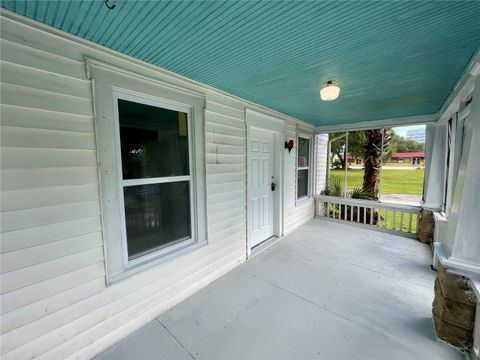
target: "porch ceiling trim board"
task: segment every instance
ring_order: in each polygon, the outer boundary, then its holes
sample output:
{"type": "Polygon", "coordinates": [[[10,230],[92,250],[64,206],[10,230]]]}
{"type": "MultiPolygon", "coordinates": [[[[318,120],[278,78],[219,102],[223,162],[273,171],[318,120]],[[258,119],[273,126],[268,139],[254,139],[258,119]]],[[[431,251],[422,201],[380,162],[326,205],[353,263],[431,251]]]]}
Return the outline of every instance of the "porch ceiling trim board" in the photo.
{"type": "Polygon", "coordinates": [[[116,8],[109,11],[102,1],[2,1],[2,7],[101,45],[201,82],[272,109],[320,126],[356,122],[360,113],[365,120],[384,119],[437,113],[480,43],[480,29],[476,24],[480,11],[480,2],[381,2],[367,1],[348,4],[341,2],[210,2],[139,2],[116,0],[116,8]],[[320,101],[319,92],[322,81],[334,79],[340,82],[342,93],[337,101],[330,103],[320,101]]]}
{"type": "Polygon", "coordinates": [[[475,78],[480,75],[480,49],[479,47],[472,58],[450,94],[439,112],[440,116],[439,121],[445,121],[449,119],[453,113],[457,111],[462,101],[466,101],[468,97],[472,94],[475,86],[475,78]]]}
{"type": "Polygon", "coordinates": [[[316,133],[324,133],[340,131],[349,131],[362,130],[383,127],[400,126],[416,124],[433,124],[437,122],[439,118],[438,114],[434,113],[435,114],[430,114],[414,116],[394,118],[380,120],[370,121],[369,120],[352,123],[335,125],[329,125],[316,127],[316,133]]]}

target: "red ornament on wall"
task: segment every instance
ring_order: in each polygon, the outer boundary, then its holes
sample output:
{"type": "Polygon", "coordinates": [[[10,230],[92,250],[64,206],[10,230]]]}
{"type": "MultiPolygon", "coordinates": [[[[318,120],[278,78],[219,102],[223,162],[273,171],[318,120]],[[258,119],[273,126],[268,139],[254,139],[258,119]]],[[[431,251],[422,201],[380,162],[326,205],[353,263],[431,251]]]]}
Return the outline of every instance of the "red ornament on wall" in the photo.
{"type": "Polygon", "coordinates": [[[290,153],[294,146],[294,142],[292,138],[291,140],[285,142],[285,148],[288,149],[289,153],[290,153]]]}

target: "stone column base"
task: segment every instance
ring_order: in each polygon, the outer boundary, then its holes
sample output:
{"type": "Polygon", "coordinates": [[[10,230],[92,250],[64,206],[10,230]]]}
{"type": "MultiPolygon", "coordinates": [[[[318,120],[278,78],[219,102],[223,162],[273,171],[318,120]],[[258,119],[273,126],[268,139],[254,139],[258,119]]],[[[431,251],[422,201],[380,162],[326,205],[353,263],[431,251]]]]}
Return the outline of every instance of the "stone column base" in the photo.
{"type": "Polygon", "coordinates": [[[435,224],[434,219],[433,212],[430,210],[423,209],[420,215],[419,225],[418,236],[419,241],[423,243],[432,243],[434,234],[434,228],[435,224]]]}
{"type": "Polygon", "coordinates": [[[468,349],[471,345],[472,341],[476,302],[475,296],[468,284],[468,279],[460,275],[449,272],[439,263],[437,278],[435,282],[435,297],[432,306],[432,310],[435,330],[438,337],[456,347],[464,349],[468,349]]]}

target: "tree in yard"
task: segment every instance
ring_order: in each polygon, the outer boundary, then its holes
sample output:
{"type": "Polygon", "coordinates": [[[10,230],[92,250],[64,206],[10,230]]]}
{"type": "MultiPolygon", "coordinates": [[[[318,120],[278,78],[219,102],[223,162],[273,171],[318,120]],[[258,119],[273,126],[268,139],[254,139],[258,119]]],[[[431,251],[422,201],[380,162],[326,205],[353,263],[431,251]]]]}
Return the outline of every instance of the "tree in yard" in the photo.
{"type": "MultiPolygon", "coordinates": [[[[348,134],[348,154],[354,158],[363,157],[366,140],[365,131],[353,131],[348,134]]],[[[336,155],[341,162],[341,168],[344,169],[346,165],[345,156],[344,152],[345,152],[346,139],[345,132],[334,132],[329,134],[330,141],[334,139],[338,139],[331,142],[331,157],[332,155],[331,163],[334,163],[333,155],[336,155]]]]}
{"type": "Polygon", "coordinates": [[[382,138],[383,140],[383,153],[385,153],[392,138],[393,133],[391,129],[385,129],[383,137],[382,136],[383,129],[372,129],[370,130],[365,130],[366,138],[364,164],[365,169],[364,172],[363,187],[372,199],[378,199],[379,184],[381,179],[382,149],[382,138]]]}
{"type": "Polygon", "coordinates": [[[411,152],[424,151],[424,144],[418,141],[411,139],[406,138],[393,133],[389,148],[390,148],[395,152],[411,152]]]}

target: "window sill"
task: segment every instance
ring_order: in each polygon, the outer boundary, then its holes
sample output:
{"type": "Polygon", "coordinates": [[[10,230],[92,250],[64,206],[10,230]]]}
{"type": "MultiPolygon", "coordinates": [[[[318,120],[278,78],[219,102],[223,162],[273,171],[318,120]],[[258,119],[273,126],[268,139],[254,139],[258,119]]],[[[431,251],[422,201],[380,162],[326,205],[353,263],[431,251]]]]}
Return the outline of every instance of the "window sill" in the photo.
{"type": "Polygon", "coordinates": [[[295,206],[297,207],[302,206],[306,204],[312,200],[314,198],[311,196],[306,196],[296,199],[296,201],[295,206]]]}
{"type": "Polygon", "coordinates": [[[200,242],[194,243],[185,244],[185,246],[177,250],[171,251],[172,252],[161,253],[156,257],[149,261],[139,262],[129,266],[122,272],[109,277],[107,274],[106,285],[108,288],[139,273],[146,271],[164,263],[174,260],[178,257],[184,255],[188,254],[197,250],[207,245],[208,241],[205,240],[200,242]]]}

